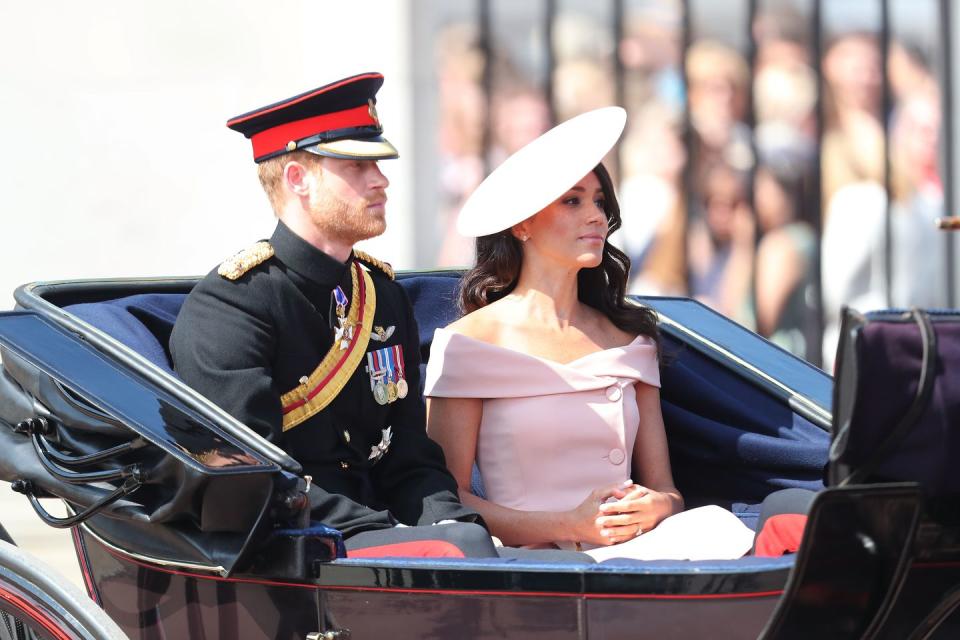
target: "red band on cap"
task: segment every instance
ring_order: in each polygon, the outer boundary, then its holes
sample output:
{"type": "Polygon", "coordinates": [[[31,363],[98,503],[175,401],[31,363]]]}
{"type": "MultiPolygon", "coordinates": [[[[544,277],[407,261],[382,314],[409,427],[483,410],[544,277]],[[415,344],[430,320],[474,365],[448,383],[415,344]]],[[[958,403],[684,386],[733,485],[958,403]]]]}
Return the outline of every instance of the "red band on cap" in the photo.
{"type": "Polygon", "coordinates": [[[251,139],[255,159],[265,155],[285,149],[288,141],[295,141],[328,131],[354,127],[369,126],[376,126],[380,124],[371,116],[368,104],[337,112],[320,115],[293,122],[289,122],[266,130],[253,135],[251,139]]]}

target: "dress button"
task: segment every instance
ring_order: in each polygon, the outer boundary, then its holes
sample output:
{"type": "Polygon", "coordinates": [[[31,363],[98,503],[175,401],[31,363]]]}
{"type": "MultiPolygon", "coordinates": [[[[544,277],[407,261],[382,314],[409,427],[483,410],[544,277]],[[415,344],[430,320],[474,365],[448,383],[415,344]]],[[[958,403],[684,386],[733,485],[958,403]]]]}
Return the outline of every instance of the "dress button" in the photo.
{"type": "Polygon", "coordinates": [[[608,458],[612,464],[617,465],[621,464],[624,461],[625,457],[624,451],[618,448],[609,451],[608,458]]]}
{"type": "Polygon", "coordinates": [[[622,397],[622,393],[621,389],[618,385],[614,385],[606,388],[606,395],[608,399],[612,402],[618,401],[622,397]]]}
{"type": "Polygon", "coordinates": [[[343,461],[340,462],[341,469],[346,470],[349,468],[349,464],[347,462],[343,461]]]}

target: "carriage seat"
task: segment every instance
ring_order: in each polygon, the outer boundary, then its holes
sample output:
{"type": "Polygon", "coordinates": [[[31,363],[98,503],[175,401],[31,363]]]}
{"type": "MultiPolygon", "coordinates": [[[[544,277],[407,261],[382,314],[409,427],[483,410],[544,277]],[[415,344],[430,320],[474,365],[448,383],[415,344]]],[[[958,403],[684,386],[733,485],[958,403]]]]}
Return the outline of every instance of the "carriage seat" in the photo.
{"type": "MultiPolygon", "coordinates": [[[[689,506],[717,504],[731,508],[750,525],[755,522],[760,501],[774,490],[793,487],[820,490],[830,435],[735,374],[665,336],[665,344],[677,351],[672,362],[662,373],[661,403],[668,432],[674,477],[689,506]]],[[[76,304],[64,309],[122,342],[170,375],[174,375],[167,343],[185,295],[181,293],[144,293],[104,302],[76,304]]],[[[457,319],[456,299],[459,274],[455,272],[435,272],[397,277],[412,304],[419,330],[421,361],[425,364],[435,330],[457,319]]],[[[484,495],[475,468],[473,493],[484,495]]]]}
{"type": "MultiPolygon", "coordinates": [[[[187,294],[147,293],[102,302],[68,305],[65,310],[124,344],[167,373],[176,377],[169,349],[169,339],[178,313],[187,294]]],[[[421,362],[420,375],[422,393],[425,368],[434,332],[438,328],[446,326],[457,318],[456,291],[460,275],[451,271],[420,276],[401,277],[397,280],[405,290],[411,302],[419,329],[421,362]]],[[[479,470],[474,466],[471,490],[477,495],[483,496],[484,492],[479,470]]]]}
{"type": "Polygon", "coordinates": [[[65,310],[117,340],[166,372],[175,376],[168,346],[170,335],[178,313],[185,299],[185,294],[149,293],[129,296],[103,302],[68,305],[65,310]]]}
{"type": "MultiPolygon", "coordinates": [[[[171,375],[175,375],[169,349],[169,341],[173,326],[186,295],[177,293],[145,293],[102,302],[67,305],[65,310],[122,343],[171,375]]],[[[398,283],[404,288],[412,304],[419,329],[421,361],[426,362],[435,329],[447,325],[457,318],[455,298],[459,274],[449,272],[421,276],[399,277],[398,283]]]]}

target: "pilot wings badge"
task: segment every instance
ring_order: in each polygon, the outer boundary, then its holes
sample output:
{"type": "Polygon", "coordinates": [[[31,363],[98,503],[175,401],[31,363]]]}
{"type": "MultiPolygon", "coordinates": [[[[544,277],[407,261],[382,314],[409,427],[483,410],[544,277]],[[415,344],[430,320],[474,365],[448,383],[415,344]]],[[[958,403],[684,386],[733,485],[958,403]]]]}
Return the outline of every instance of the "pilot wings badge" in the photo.
{"type": "Polygon", "coordinates": [[[385,328],[380,326],[374,326],[369,339],[380,342],[385,342],[392,336],[395,330],[395,326],[392,325],[385,328]]]}
{"type": "Polygon", "coordinates": [[[375,465],[387,452],[390,446],[392,438],[392,426],[388,426],[387,428],[382,430],[382,438],[379,444],[371,446],[371,452],[368,458],[375,465]]]}

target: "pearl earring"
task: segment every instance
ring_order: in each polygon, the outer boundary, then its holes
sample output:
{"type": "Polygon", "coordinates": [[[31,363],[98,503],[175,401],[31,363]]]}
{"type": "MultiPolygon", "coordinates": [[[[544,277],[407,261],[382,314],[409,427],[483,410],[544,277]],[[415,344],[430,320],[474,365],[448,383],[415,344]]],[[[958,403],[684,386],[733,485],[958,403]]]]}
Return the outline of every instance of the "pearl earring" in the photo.
{"type": "Polygon", "coordinates": [[[529,235],[525,234],[521,237],[521,241],[523,242],[525,242],[529,239],[529,235]]]}

